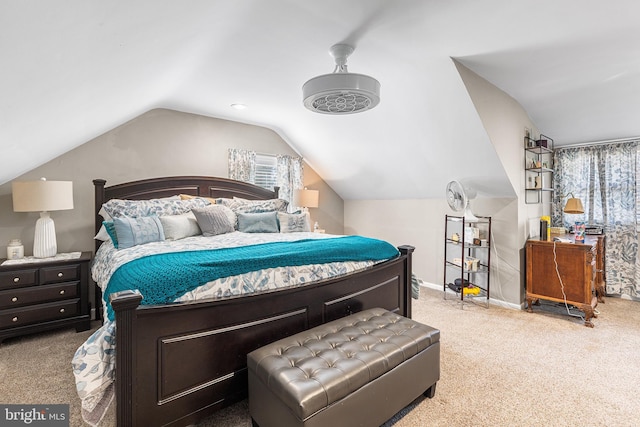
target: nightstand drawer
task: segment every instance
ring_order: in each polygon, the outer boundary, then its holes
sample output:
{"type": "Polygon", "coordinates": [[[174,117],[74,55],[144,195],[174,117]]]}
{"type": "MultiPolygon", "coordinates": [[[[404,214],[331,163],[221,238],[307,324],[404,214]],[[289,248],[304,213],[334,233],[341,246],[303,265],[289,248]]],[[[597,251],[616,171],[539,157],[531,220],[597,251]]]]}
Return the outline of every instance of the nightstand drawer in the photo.
{"type": "Polygon", "coordinates": [[[61,254],[54,259],[27,259],[17,263],[11,262],[0,266],[0,344],[7,338],[46,330],[74,326],[78,332],[90,329],[91,307],[89,299],[91,252],[81,252],[77,257],[75,253],[61,254]]]}
{"type": "Polygon", "coordinates": [[[52,303],[29,306],[22,309],[17,309],[3,310],[0,314],[0,328],[5,328],[14,327],[47,321],[62,319],[76,315],[78,312],[79,299],[74,299],[57,303],[52,303]]]}
{"type": "Polygon", "coordinates": [[[68,265],[42,268],[40,271],[40,284],[44,284],[68,281],[78,280],[79,276],[79,265],[76,264],[72,265],[68,265]]]}
{"type": "Polygon", "coordinates": [[[74,298],[78,296],[78,281],[59,284],[46,285],[0,292],[0,309],[4,309],[59,300],[74,298]]]}
{"type": "Polygon", "coordinates": [[[37,281],[37,269],[26,269],[12,272],[4,272],[0,273],[0,290],[9,289],[14,289],[20,287],[36,285],[37,281]]]}

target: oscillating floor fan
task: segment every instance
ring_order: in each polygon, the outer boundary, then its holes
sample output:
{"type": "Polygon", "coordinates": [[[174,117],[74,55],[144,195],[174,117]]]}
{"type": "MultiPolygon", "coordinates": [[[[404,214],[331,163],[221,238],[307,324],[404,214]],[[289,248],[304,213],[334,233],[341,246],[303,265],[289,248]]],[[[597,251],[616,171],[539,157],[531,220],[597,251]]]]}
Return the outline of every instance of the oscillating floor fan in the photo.
{"type": "Polygon", "coordinates": [[[476,194],[474,190],[468,187],[463,186],[459,181],[453,180],[448,183],[446,189],[448,206],[456,212],[463,212],[463,215],[466,221],[478,221],[478,219],[472,212],[470,206],[470,200],[475,198],[476,194]]]}

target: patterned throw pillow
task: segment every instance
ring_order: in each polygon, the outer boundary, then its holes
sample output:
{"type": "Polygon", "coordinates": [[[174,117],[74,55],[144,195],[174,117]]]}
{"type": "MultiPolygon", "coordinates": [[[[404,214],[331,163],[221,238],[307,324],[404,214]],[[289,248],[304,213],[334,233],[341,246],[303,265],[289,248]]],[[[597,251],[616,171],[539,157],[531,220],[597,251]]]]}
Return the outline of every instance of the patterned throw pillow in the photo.
{"type": "Polygon", "coordinates": [[[202,198],[197,198],[186,200],[182,200],[177,196],[168,198],[144,200],[134,200],[112,199],[102,205],[104,209],[112,218],[121,216],[134,217],[177,215],[185,213],[195,208],[205,207],[211,203],[207,200],[202,198]]]}
{"type": "Polygon", "coordinates": [[[288,207],[289,202],[283,199],[255,200],[250,200],[238,198],[231,199],[225,198],[216,199],[216,204],[221,204],[228,207],[237,214],[240,213],[257,213],[278,211],[281,212],[286,212],[288,207]]]}
{"type": "Polygon", "coordinates": [[[276,212],[261,212],[259,213],[238,213],[238,231],[249,233],[279,233],[276,215],[276,212]]]}
{"type": "Polygon", "coordinates": [[[165,240],[162,224],[157,216],[149,216],[137,218],[123,216],[119,217],[114,217],[113,221],[117,238],[117,248],[122,249],[152,242],[165,240]]]}
{"type": "Polygon", "coordinates": [[[311,232],[310,219],[308,212],[296,213],[288,213],[278,212],[277,216],[280,227],[280,233],[303,232],[311,232]]]}
{"type": "Polygon", "coordinates": [[[235,231],[234,225],[235,221],[235,214],[227,207],[219,205],[210,205],[209,207],[193,209],[193,212],[199,226],[202,231],[203,236],[213,236],[228,233],[235,231]]]}

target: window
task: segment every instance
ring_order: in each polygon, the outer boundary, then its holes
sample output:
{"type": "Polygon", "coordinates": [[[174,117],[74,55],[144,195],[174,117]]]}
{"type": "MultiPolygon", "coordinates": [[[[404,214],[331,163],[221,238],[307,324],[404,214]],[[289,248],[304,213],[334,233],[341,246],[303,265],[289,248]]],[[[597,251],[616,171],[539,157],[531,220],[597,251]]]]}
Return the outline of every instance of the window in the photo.
{"type": "Polygon", "coordinates": [[[638,141],[632,140],[628,142],[597,144],[556,149],[555,178],[554,183],[556,194],[565,195],[570,192],[583,200],[584,214],[565,214],[562,210],[562,203],[553,204],[552,211],[558,223],[567,227],[578,221],[603,225],[606,236],[605,244],[606,248],[605,267],[607,274],[607,294],[626,295],[634,299],[640,297],[640,269],[635,267],[638,254],[638,232],[637,228],[638,214],[638,181],[637,177],[639,155],[638,150],[638,141]]]}
{"type": "Polygon", "coordinates": [[[278,197],[291,202],[294,189],[302,188],[303,184],[303,161],[301,157],[297,157],[285,155],[260,154],[253,151],[240,149],[229,149],[228,167],[229,169],[228,177],[232,179],[251,183],[273,191],[275,185],[279,187],[278,197]]]}
{"type": "Polygon", "coordinates": [[[255,154],[255,165],[254,184],[272,190],[277,184],[277,156],[273,155],[261,154],[255,154]]]}

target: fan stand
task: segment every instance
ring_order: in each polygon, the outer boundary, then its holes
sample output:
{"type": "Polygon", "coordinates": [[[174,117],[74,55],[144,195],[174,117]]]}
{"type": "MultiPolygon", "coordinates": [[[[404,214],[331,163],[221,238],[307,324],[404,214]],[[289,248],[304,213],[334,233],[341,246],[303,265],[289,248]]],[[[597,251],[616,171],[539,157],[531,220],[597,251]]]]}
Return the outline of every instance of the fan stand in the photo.
{"type": "Polygon", "coordinates": [[[479,218],[473,214],[469,206],[469,204],[467,204],[463,214],[465,221],[470,222],[478,222],[479,220],[479,218]]]}

